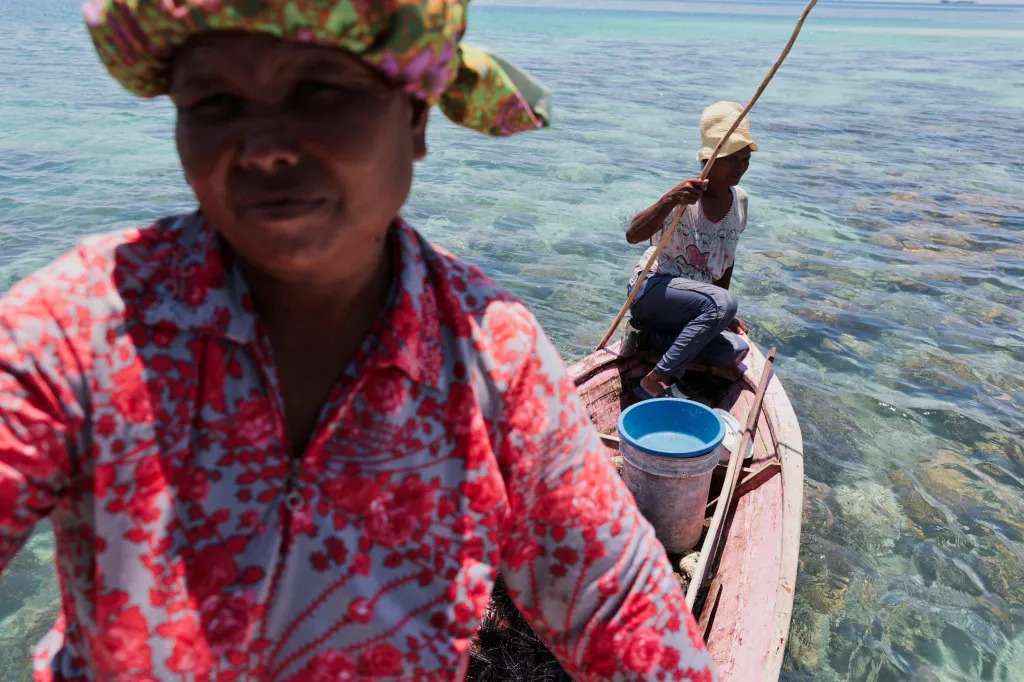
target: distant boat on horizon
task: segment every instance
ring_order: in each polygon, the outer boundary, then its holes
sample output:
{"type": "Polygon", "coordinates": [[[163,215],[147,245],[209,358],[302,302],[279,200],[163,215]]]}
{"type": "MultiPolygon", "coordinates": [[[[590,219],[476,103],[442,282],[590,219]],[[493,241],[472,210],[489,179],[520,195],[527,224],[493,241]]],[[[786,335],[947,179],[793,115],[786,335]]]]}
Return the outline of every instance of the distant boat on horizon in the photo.
{"type": "Polygon", "coordinates": [[[977,4],[977,0],[939,0],[940,4],[977,4]]]}

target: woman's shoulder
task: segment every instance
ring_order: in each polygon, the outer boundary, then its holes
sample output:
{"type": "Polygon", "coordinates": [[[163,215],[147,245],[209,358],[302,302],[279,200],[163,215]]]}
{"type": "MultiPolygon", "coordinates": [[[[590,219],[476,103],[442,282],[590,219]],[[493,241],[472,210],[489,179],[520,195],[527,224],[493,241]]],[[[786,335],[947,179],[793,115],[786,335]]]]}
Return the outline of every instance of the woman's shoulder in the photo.
{"type": "Polygon", "coordinates": [[[0,365],[24,367],[26,372],[41,371],[54,386],[66,383],[81,387],[88,384],[81,373],[92,366],[91,355],[98,349],[111,348],[111,338],[122,333],[132,302],[142,300],[150,291],[149,283],[138,279],[142,271],[156,272],[155,263],[166,262],[171,251],[163,245],[172,244],[178,233],[169,229],[170,225],[157,223],[148,228],[118,230],[79,239],[74,247],[41,268],[25,276],[0,298],[0,365]],[[134,287],[138,295],[125,297],[124,293],[134,287]]]}
{"type": "Polygon", "coordinates": [[[450,313],[472,317],[476,317],[486,312],[491,303],[498,302],[512,304],[520,303],[515,297],[486,274],[483,270],[444,248],[428,240],[416,230],[403,223],[402,228],[405,237],[416,243],[415,247],[426,269],[425,278],[428,283],[445,295],[450,313]]]}
{"type": "Polygon", "coordinates": [[[22,278],[3,297],[3,306],[8,307],[13,302],[34,298],[56,301],[69,297],[94,298],[104,296],[103,285],[108,284],[112,287],[132,274],[143,275],[164,265],[177,237],[189,216],[179,216],[158,221],[145,228],[124,228],[86,236],[78,239],[73,247],[44,266],[22,278]]]}
{"type": "Polygon", "coordinates": [[[173,258],[177,244],[193,217],[185,215],[163,219],[143,228],[119,229],[80,238],[71,249],[37,270],[26,275],[0,298],[0,320],[18,326],[26,319],[36,319],[43,327],[59,329],[61,337],[86,343],[123,322],[132,302],[145,296],[151,290],[152,280],[166,271],[173,258]]]}
{"type": "Polygon", "coordinates": [[[536,345],[537,337],[543,333],[528,306],[496,282],[478,267],[426,239],[412,228],[404,226],[417,242],[426,268],[425,285],[433,290],[443,322],[455,332],[456,338],[471,340],[475,351],[497,358],[521,355],[536,345]]]}

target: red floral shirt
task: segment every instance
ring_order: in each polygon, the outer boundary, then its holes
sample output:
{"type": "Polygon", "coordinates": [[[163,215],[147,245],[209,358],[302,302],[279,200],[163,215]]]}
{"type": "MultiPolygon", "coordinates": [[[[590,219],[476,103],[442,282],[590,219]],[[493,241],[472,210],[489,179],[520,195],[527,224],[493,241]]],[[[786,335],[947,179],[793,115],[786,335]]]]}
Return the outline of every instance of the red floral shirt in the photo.
{"type": "Polygon", "coordinates": [[[299,459],[289,457],[279,386],[270,348],[239,272],[224,259],[219,238],[199,215],[164,220],[149,228],[84,240],[77,249],[15,286],[0,302],[0,571],[41,518],[53,520],[64,611],[35,653],[38,680],[458,680],[464,675],[469,643],[487,605],[497,570],[528,621],[577,680],[714,680],[712,665],[663,551],[609,462],[559,357],[527,309],[476,270],[431,246],[401,221],[392,229],[398,267],[390,305],[329,398],[308,449],[299,459]]]}

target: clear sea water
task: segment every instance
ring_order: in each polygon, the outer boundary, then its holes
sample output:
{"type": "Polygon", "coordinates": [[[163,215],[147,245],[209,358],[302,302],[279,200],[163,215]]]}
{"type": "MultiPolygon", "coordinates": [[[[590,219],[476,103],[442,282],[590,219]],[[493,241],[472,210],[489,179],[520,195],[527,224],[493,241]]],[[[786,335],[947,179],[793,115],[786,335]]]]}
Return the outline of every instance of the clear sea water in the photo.
{"type": "MultiPolygon", "coordinates": [[[[806,502],[797,603],[784,677],[788,680],[1024,680],[1024,186],[1024,6],[899,4],[822,0],[789,60],[752,114],[755,136],[761,147],[743,184],[751,195],[751,221],[741,244],[734,286],[755,340],[780,349],[779,372],[799,413],[806,442],[806,502]]],[[[515,8],[481,0],[471,11],[471,37],[537,73],[556,92],[556,128],[500,142],[479,137],[434,118],[429,159],[422,164],[407,215],[427,236],[481,266],[530,304],[569,361],[595,346],[623,299],[627,272],[642,250],[623,241],[628,216],[694,172],[700,110],[717,99],[747,100],[783,45],[802,5],[786,1],[686,3],[669,0],[521,2],[515,8]]],[[[176,163],[169,103],[136,101],[119,91],[97,64],[77,14],[78,0],[0,0],[0,290],[66,250],[76,237],[187,210],[193,203],[176,163]]],[[[0,680],[27,680],[28,645],[52,623],[56,591],[51,537],[43,527],[0,582],[0,680]]]]}

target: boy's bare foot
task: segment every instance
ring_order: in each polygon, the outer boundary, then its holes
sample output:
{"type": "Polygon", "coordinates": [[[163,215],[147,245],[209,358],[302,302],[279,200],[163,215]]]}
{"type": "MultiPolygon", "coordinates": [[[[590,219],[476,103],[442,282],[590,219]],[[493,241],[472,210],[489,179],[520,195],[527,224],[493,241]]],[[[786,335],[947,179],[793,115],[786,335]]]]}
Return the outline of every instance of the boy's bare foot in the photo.
{"type": "Polygon", "coordinates": [[[641,380],[641,386],[650,396],[658,397],[670,388],[672,384],[672,378],[662,374],[652,371],[641,380]]]}

